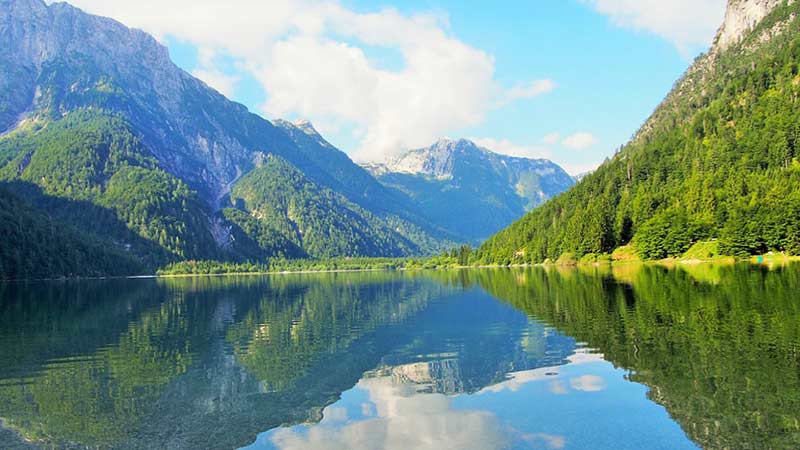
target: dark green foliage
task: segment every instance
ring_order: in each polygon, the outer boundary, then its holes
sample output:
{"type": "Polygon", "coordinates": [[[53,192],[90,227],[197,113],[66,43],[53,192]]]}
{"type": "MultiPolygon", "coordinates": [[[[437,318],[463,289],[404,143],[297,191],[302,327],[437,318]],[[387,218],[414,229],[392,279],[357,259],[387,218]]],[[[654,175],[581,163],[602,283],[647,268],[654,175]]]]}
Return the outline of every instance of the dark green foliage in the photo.
{"type": "Polygon", "coordinates": [[[7,186],[40,210],[87,233],[113,241],[117,248],[128,250],[147,267],[153,269],[178,260],[195,260],[264,261],[269,258],[335,257],[352,256],[403,256],[423,251],[404,236],[420,236],[420,242],[425,242],[425,233],[400,219],[383,221],[339,194],[316,184],[283,159],[268,155],[264,164],[241,178],[230,197],[237,208],[227,208],[215,217],[186,183],[163,170],[122,117],[103,110],[79,110],[68,114],[64,118],[18,129],[0,140],[0,178],[8,182],[7,186]],[[230,242],[219,247],[212,233],[214,227],[230,242]]]}
{"type": "Polygon", "coordinates": [[[800,246],[800,160],[800,22],[791,19],[800,9],[800,4],[779,6],[742,43],[728,50],[700,58],[635,139],[618,154],[568,192],[546,204],[485,243],[477,254],[482,261],[503,263],[540,262],[547,258],[555,259],[567,251],[580,256],[590,253],[606,253],[633,240],[643,246],[642,255],[650,259],[677,255],[692,242],[708,237],[719,238],[722,253],[745,255],[772,251],[799,254],[800,246]],[[785,31],[763,44],[758,37],[778,21],[785,21],[785,31]]]}
{"type": "Polygon", "coordinates": [[[175,253],[178,257],[185,258],[214,255],[217,251],[216,244],[207,230],[208,220],[197,198],[182,181],[158,169],[124,166],[108,180],[101,202],[116,211],[120,219],[140,235],[175,253]]]}
{"type": "Polygon", "coordinates": [[[4,189],[0,189],[0,280],[15,279],[29,279],[78,276],[128,275],[141,273],[142,267],[129,255],[109,243],[87,236],[64,224],[56,221],[47,215],[34,210],[4,189]]]}
{"type": "Polygon", "coordinates": [[[156,162],[121,117],[108,112],[93,110],[79,110],[66,115],[63,119],[48,123],[44,126],[21,129],[0,140],[0,161],[7,161],[0,169],[0,178],[13,182],[10,187],[38,207],[79,228],[111,239],[130,249],[151,268],[179,258],[213,258],[219,255],[212,235],[209,230],[209,219],[196,195],[180,180],[158,168],[156,162]]]}
{"type": "Polygon", "coordinates": [[[630,380],[651,387],[647,397],[664,406],[673,418],[679,422],[689,437],[703,449],[796,449],[800,443],[800,373],[797,368],[800,355],[800,307],[796,293],[800,285],[800,272],[796,266],[771,271],[746,265],[690,266],[674,270],[643,265],[623,267],[613,271],[615,275],[580,271],[549,271],[542,269],[518,271],[468,271],[461,275],[476,282],[490,293],[594,349],[607,361],[628,371],[630,380]]]}
{"type": "Polygon", "coordinates": [[[268,222],[258,219],[248,212],[233,208],[225,208],[222,213],[226,220],[239,227],[243,232],[241,237],[233,236],[235,240],[252,239],[259,250],[255,259],[271,258],[275,257],[280,258],[302,258],[307,256],[304,250],[294,242],[283,234],[275,231],[271,227],[268,222]]]}
{"type": "Polygon", "coordinates": [[[297,256],[301,248],[309,255],[316,257],[379,256],[403,256],[418,251],[414,245],[398,233],[390,229],[369,212],[350,202],[343,196],[314,183],[283,159],[273,155],[268,155],[261,166],[248,173],[236,184],[231,193],[231,201],[250,216],[228,211],[224,215],[244,229],[255,233],[254,237],[269,255],[297,256]]]}
{"type": "Polygon", "coordinates": [[[682,256],[698,238],[703,236],[703,226],[697,223],[682,210],[678,209],[671,209],[658,214],[643,224],[638,231],[636,241],[636,247],[642,259],[659,259],[682,256]]]}
{"type": "Polygon", "coordinates": [[[323,259],[276,259],[263,263],[248,262],[240,263],[213,261],[184,261],[171,264],[159,270],[158,274],[163,276],[176,275],[205,275],[228,274],[261,274],[283,272],[297,272],[358,271],[395,270],[406,268],[410,260],[398,258],[345,258],[323,259]]]}

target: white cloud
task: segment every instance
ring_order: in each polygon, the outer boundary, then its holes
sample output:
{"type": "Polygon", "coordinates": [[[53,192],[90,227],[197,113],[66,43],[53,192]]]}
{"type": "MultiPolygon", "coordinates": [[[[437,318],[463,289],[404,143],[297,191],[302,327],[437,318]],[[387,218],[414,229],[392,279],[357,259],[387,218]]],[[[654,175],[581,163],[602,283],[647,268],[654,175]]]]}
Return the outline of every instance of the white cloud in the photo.
{"type": "Polygon", "coordinates": [[[554,145],[558,143],[561,138],[561,134],[557,132],[555,132],[547,135],[542,138],[542,142],[548,145],[554,145]]]}
{"type": "MultiPolygon", "coordinates": [[[[322,423],[310,426],[306,432],[298,432],[293,428],[281,428],[271,432],[270,441],[277,448],[283,450],[338,450],[371,449],[402,450],[406,449],[435,450],[451,449],[468,450],[487,450],[508,448],[509,438],[497,417],[489,412],[454,409],[450,398],[440,394],[423,394],[418,392],[419,387],[411,384],[394,384],[390,377],[360,380],[358,388],[367,392],[375,415],[364,420],[332,424],[327,421],[330,407],[324,412],[326,418],[322,423]]],[[[531,435],[546,442],[553,442],[540,435],[531,435]]]]}
{"type": "Polygon", "coordinates": [[[527,434],[523,435],[523,439],[534,446],[534,448],[539,447],[537,441],[544,443],[546,448],[556,450],[563,449],[566,444],[566,437],[558,435],[554,435],[545,433],[535,433],[533,434],[527,434]]]}
{"type": "Polygon", "coordinates": [[[549,386],[549,390],[552,394],[559,395],[564,395],[568,394],[568,390],[567,389],[561,381],[552,381],[549,386]]]}
{"type": "Polygon", "coordinates": [[[232,93],[237,80],[223,74],[214,63],[216,54],[232,57],[242,62],[239,66],[262,84],[269,96],[262,110],[271,117],[303,116],[317,123],[325,122],[336,128],[348,125],[364,131],[356,156],[362,159],[382,159],[385,155],[404,149],[421,147],[450,132],[481,123],[490,110],[511,101],[529,99],[553,90],[556,84],[549,80],[526,82],[505,89],[494,78],[495,67],[492,56],[463,42],[451,35],[447,18],[439,14],[404,14],[390,8],[371,13],[357,13],[346,8],[335,0],[239,0],[235,6],[215,0],[137,0],[70,0],[76,5],[94,13],[112,17],[161,37],[169,35],[196,45],[200,50],[200,66],[196,74],[224,93],[232,93]],[[402,56],[402,67],[393,71],[380,68],[363,50],[364,46],[387,49],[402,56]]]}
{"type": "Polygon", "coordinates": [[[233,96],[236,86],[240,79],[238,76],[225,74],[215,69],[197,69],[192,72],[192,75],[201,80],[227,97],[233,96]]]}
{"type": "Polygon", "coordinates": [[[530,99],[553,91],[557,87],[554,81],[547,79],[542,80],[537,80],[527,83],[516,85],[505,92],[505,97],[500,105],[506,104],[521,99],[530,99]]]}
{"type": "Polygon", "coordinates": [[[595,137],[590,133],[583,132],[579,132],[566,137],[562,142],[562,146],[575,150],[584,150],[589,148],[593,146],[597,141],[595,137]]]}
{"type": "Polygon", "coordinates": [[[669,41],[683,53],[688,55],[689,48],[709,45],[722,21],[725,12],[726,0],[583,0],[597,11],[610,17],[613,23],[619,26],[652,33],[669,41]]]}
{"type": "Polygon", "coordinates": [[[569,174],[575,176],[593,172],[602,164],[602,161],[594,161],[590,162],[585,162],[575,163],[563,162],[558,164],[569,174]]]}
{"type": "Polygon", "coordinates": [[[509,140],[502,139],[482,138],[469,138],[479,146],[494,152],[511,156],[537,159],[541,158],[548,159],[552,158],[552,153],[547,147],[524,145],[515,143],[509,140]]]}
{"type": "Polygon", "coordinates": [[[575,390],[585,392],[597,392],[605,390],[607,386],[605,380],[601,377],[594,375],[585,375],[578,377],[570,379],[570,386],[575,390]]]}

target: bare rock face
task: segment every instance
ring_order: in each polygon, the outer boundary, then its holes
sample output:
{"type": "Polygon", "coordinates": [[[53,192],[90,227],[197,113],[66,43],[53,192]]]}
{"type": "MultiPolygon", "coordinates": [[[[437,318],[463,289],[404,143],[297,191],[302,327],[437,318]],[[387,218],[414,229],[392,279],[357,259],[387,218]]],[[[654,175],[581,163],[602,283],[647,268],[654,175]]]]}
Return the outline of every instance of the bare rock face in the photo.
{"type": "Polygon", "coordinates": [[[13,129],[27,118],[46,117],[53,120],[78,108],[100,108],[122,115],[142,133],[141,139],[166,170],[185,180],[214,207],[226,193],[227,188],[242,173],[252,168],[254,151],[286,152],[292,146],[287,137],[267,121],[249,113],[244,106],[234,103],[178,67],[171,61],[167,49],[145,32],[129,28],[111,19],[90,15],[66,3],[45,4],[42,0],[0,0],[0,133],[13,129]]]}
{"type": "MultiPolygon", "coordinates": [[[[314,194],[331,191],[349,200],[336,203],[341,208],[319,213],[326,218],[345,211],[359,223],[369,220],[386,233],[365,235],[363,249],[376,257],[386,246],[385,236],[408,254],[435,251],[448,234],[419,217],[404,194],[387,188],[323,138],[309,122],[271,122],[249,112],[243,105],[233,102],[178,67],[170,60],[168,49],[141,30],[131,29],[112,19],[90,15],[66,3],[47,4],[42,0],[0,0],[0,135],[21,129],[34,130],[45,128],[76,114],[99,121],[112,118],[126,129],[126,139],[135,140],[137,151],[152,164],[186,183],[204,202],[203,213],[211,219],[201,232],[213,235],[219,248],[227,250],[235,245],[232,224],[214,214],[231,206],[230,193],[241,179],[272,156],[278,157],[302,175],[314,194]]],[[[101,147],[114,145],[115,133],[101,135],[101,147]]]]}
{"type": "Polygon", "coordinates": [[[718,33],[715,43],[716,50],[724,50],[737,43],[762,20],[777,6],[781,4],[785,0],[729,0],[724,22],[718,33]]]}
{"type": "Polygon", "coordinates": [[[381,165],[373,165],[378,172],[417,175],[440,180],[450,180],[464,173],[466,167],[506,170],[518,173],[531,173],[541,176],[568,178],[560,167],[548,160],[514,157],[498,154],[477,145],[473,142],[465,139],[456,140],[442,139],[429,147],[406,152],[381,165]]]}

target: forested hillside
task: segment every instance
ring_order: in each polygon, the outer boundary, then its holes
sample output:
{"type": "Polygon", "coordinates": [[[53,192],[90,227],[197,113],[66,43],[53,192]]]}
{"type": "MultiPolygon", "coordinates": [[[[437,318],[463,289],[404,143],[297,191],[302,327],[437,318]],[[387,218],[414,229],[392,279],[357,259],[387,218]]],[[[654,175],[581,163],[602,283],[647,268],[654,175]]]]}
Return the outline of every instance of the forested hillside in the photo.
{"type": "Polygon", "coordinates": [[[85,235],[74,229],[42,213],[35,211],[4,188],[0,187],[0,256],[0,280],[8,279],[81,276],[118,275],[129,275],[141,273],[143,267],[132,258],[105,242],[85,235]]]}
{"type": "Polygon", "coordinates": [[[413,244],[385,226],[379,219],[360,207],[350,202],[342,195],[316,185],[282,158],[268,154],[261,165],[243,177],[231,191],[231,201],[237,207],[224,210],[226,217],[243,228],[267,250],[273,249],[284,257],[328,257],[341,255],[396,256],[411,254],[420,251],[413,244]]]}
{"type": "Polygon", "coordinates": [[[716,47],[698,59],[638,135],[616,155],[572,189],[538,209],[486,242],[477,253],[479,260],[503,263],[541,262],[570,252],[578,256],[594,253],[607,253],[632,242],[643,259],[655,259],[681,255],[696,241],[718,238],[721,253],[740,256],[774,251],[800,255],[800,164],[798,152],[800,137],[800,23],[795,19],[800,7],[797,2],[783,2],[732,46],[716,47]]]}
{"type": "Polygon", "coordinates": [[[69,114],[61,120],[48,122],[41,128],[34,126],[19,129],[0,140],[0,181],[6,182],[6,187],[25,199],[33,206],[88,233],[106,237],[116,242],[119,248],[128,250],[146,265],[158,265],[174,260],[220,254],[210,229],[210,220],[205,214],[199,199],[182,181],[157,167],[157,162],[142,145],[129,126],[120,116],[99,110],[81,110],[69,114]]]}
{"type": "MultiPolygon", "coordinates": [[[[41,0],[2,0],[0,11],[0,182],[42,217],[50,217],[138,261],[151,272],[168,263],[185,260],[264,261],[270,258],[316,256],[347,257],[384,255],[403,256],[430,254],[454,245],[449,234],[413,212],[409,199],[401,192],[384,187],[346,155],[326,142],[309,124],[272,123],[229,100],[171,62],[167,49],[142,31],[131,29],[110,19],[90,15],[66,3],[47,4],[41,0]],[[283,173],[274,173],[272,186],[251,187],[247,203],[231,204],[231,190],[263,175],[260,165],[267,153],[281,159],[283,173]],[[270,206],[281,214],[268,217],[247,207],[279,198],[287,202],[270,206]]],[[[4,243],[11,250],[18,244],[4,243]]]]}

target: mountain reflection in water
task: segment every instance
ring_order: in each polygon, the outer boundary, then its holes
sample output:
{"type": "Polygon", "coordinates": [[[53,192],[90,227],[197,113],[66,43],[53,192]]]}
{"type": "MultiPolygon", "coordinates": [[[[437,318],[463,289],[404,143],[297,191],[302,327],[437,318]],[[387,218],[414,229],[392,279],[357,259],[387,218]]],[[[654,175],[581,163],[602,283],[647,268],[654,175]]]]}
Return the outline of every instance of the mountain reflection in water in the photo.
{"type": "Polygon", "coordinates": [[[173,449],[409,449],[562,449],[800,448],[798,344],[800,335],[799,272],[794,266],[775,270],[746,266],[638,267],[559,270],[537,269],[415,273],[380,273],[99,281],[0,285],[0,448],[173,449]]]}

